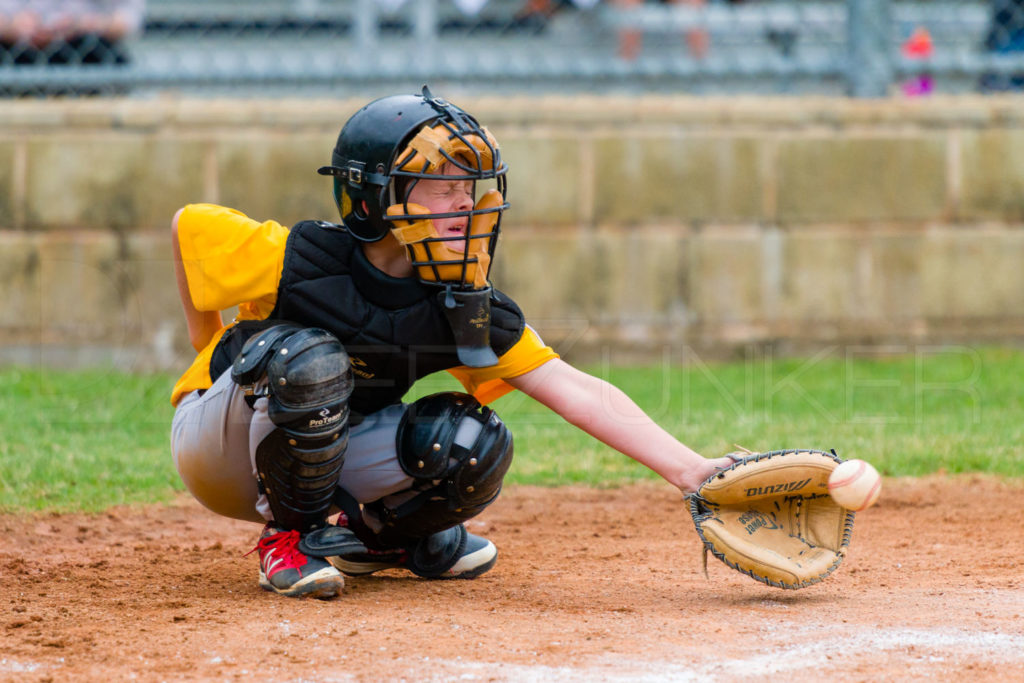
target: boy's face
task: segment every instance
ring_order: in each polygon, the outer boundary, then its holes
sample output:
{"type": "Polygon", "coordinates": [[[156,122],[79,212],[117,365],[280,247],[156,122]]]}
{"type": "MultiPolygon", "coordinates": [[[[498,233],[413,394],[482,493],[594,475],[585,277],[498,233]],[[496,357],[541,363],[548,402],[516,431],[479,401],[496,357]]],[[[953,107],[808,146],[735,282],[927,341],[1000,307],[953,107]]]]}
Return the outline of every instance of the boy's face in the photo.
{"type": "MultiPolygon", "coordinates": [[[[446,213],[460,211],[464,212],[472,209],[474,205],[474,182],[470,179],[463,180],[443,179],[420,179],[413,187],[407,198],[407,202],[421,205],[433,213],[446,213]]],[[[469,215],[446,218],[435,218],[431,220],[440,238],[447,238],[463,237],[468,229],[469,215]]],[[[448,162],[440,169],[440,175],[467,175],[464,171],[448,162]]],[[[447,243],[449,247],[458,251],[464,251],[465,241],[453,240],[447,243]]]]}

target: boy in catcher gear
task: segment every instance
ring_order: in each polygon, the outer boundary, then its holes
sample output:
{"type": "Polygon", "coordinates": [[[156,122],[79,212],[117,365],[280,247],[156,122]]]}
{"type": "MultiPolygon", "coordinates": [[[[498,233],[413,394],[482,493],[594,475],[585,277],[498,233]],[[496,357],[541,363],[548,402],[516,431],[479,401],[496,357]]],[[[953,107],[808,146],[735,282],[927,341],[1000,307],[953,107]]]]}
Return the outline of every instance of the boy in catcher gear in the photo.
{"type": "Polygon", "coordinates": [[[467,112],[424,89],[422,94],[385,97],[367,104],[343,125],[329,164],[318,171],[332,178],[341,224],[305,220],[288,229],[273,221],[259,222],[229,208],[205,204],[187,205],[172,220],[176,275],[191,342],[199,354],[173,390],[172,450],[176,466],[190,493],[217,514],[265,524],[258,543],[261,587],[283,595],[329,598],[342,592],[344,578],[399,567],[424,578],[474,578],[494,567],[498,553],[492,542],[467,532],[463,524],[496,499],[512,457],[512,434],[487,404],[517,388],[600,440],[647,466],[687,493],[730,459],[707,460],[658,427],[621,391],[566,364],[526,323],[518,305],[487,281],[506,202],[506,168],[496,139],[467,112]],[[403,405],[401,399],[419,378],[444,369],[461,381],[466,393],[444,392],[403,405]],[[220,311],[238,305],[236,320],[224,326],[220,311]]]}

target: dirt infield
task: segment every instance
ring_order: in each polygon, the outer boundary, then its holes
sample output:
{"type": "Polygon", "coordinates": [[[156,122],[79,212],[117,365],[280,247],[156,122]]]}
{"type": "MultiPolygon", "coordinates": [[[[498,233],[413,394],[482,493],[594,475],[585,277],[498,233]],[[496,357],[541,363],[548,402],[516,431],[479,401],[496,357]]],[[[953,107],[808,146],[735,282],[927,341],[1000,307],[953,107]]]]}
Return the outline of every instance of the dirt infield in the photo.
{"type": "Polygon", "coordinates": [[[255,555],[246,556],[259,530],[253,525],[219,519],[184,496],[173,505],[113,510],[103,515],[2,516],[0,548],[0,680],[36,681],[205,680],[341,681],[723,681],[774,678],[857,680],[959,679],[1011,680],[1024,678],[1024,487],[980,477],[888,480],[880,505],[858,516],[848,559],[827,582],[797,592],[768,588],[711,559],[708,580],[702,575],[700,545],[684,506],[668,486],[652,484],[614,490],[511,488],[471,528],[494,539],[501,553],[496,569],[476,581],[428,582],[396,571],[349,581],[344,596],[332,602],[287,600],[258,589],[255,555]]]}

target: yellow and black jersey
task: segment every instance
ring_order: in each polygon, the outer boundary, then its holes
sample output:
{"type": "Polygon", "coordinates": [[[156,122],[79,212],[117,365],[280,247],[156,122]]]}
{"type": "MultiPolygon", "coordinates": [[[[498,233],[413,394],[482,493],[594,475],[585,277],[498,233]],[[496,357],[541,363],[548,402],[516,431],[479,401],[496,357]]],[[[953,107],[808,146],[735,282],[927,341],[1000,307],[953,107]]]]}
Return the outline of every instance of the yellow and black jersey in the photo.
{"type": "Polygon", "coordinates": [[[455,361],[446,321],[434,314],[434,290],[412,278],[391,278],[370,266],[356,240],[335,226],[309,221],[300,223],[291,230],[273,221],[260,223],[235,210],[208,204],[187,205],[178,218],[178,236],[183,263],[193,304],[201,311],[219,311],[238,306],[238,317],[217,333],[174,387],[171,401],[176,404],[185,393],[209,387],[224,363],[216,358],[224,353],[236,322],[286,319],[303,325],[324,327],[340,338],[353,358],[355,381],[352,409],[366,413],[399,399],[415,379],[445,368],[484,404],[512,390],[504,379],[523,375],[557,356],[523,320],[517,306],[502,293],[495,291],[491,302],[495,313],[491,340],[500,360],[493,367],[469,368],[455,361]]]}

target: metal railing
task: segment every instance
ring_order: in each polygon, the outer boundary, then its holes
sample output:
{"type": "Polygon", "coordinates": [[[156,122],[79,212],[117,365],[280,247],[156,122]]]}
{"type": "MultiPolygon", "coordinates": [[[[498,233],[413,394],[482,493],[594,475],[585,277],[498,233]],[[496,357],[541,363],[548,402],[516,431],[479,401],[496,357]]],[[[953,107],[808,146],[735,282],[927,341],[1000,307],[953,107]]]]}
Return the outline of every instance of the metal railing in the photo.
{"type": "Polygon", "coordinates": [[[0,52],[0,94],[7,96],[88,95],[122,94],[142,97],[169,90],[201,95],[360,95],[416,88],[423,81],[478,92],[637,92],[846,94],[871,98],[902,90],[908,94],[1002,90],[1024,86],[1024,0],[730,0],[651,3],[489,0],[471,14],[452,0],[211,0],[148,0],[140,30],[115,41],[86,33],[39,45],[5,34],[0,52]]]}

